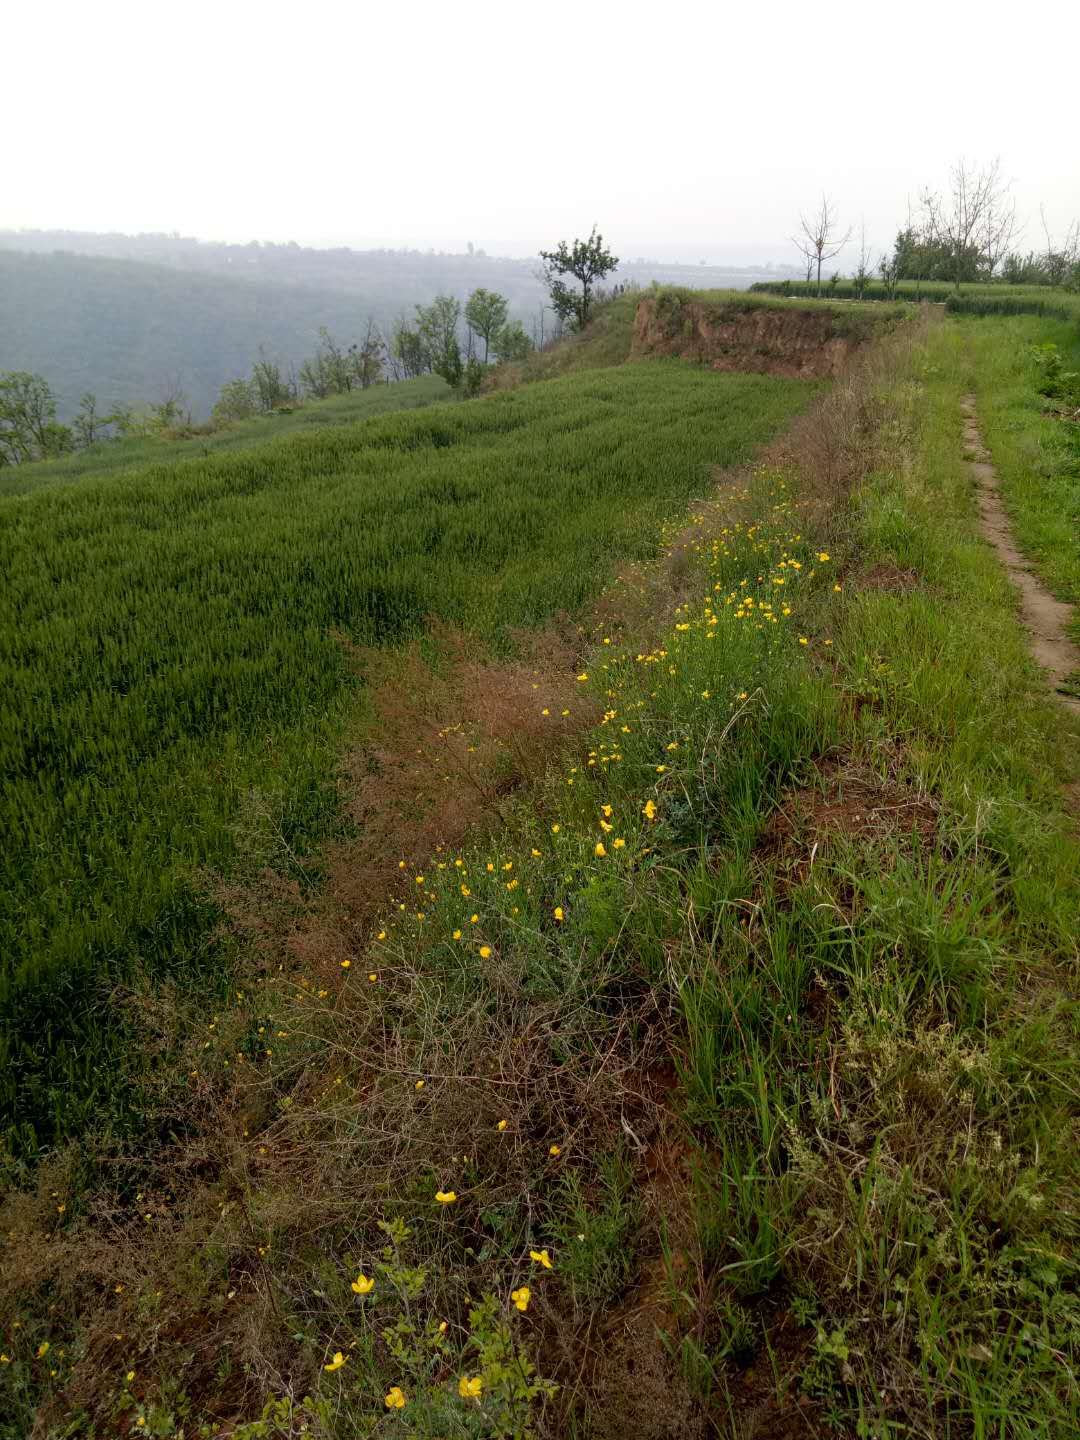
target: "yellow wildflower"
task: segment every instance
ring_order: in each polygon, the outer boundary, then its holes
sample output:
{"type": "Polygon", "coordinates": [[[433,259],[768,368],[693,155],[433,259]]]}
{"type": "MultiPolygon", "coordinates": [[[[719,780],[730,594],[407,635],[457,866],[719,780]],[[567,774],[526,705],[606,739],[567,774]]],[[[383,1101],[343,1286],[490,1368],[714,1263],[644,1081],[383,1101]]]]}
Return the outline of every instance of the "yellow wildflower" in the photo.
{"type": "Polygon", "coordinates": [[[564,909],[560,906],[556,906],[553,912],[556,922],[562,923],[564,919],[564,909]]]}
{"type": "Polygon", "coordinates": [[[333,1372],[341,1368],[346,1363],[347,1357],[340,1351],[334,1354],[332,1361],[324,1365],[324,1370],[328,1372],[333,1372]]]}
{"type": "Polygon", "coordinates": [[[561,1147],[557,1144],[552,1144],[549,1148],[549,1154],[553,1157],[559,1156],[561,1152],[561,1147]]]}
{"type": "Polygon", "coordinates": [[[392,1409],[403,1409],[406,1403],[406,1397],[400,1387],[395,1385],[389,1391],[384,1398],[384,1403],[387,1408],[392,1409]]]}
{"type": "Polygon", "coordinates": [[[531,1292],[528,1286],[523,1286],[518,1289],[511,1292],[510,1299],[518,1310],[523,1313],[527,1310],[531,1296],[531,1292]]]}
{"type": "Polygon", "coordinates": [[[647,820],[654,821],[656,816],[656,806],[654,801],[650,798],[646,803],[642,811],[647,820]]]}
{"type": "Polygon", "coordinates": [[[436,1191],[435,1200],[441,1204],[448,1205],[456,1202],[458,1197],[455,1191],[451,1190],[447,1191],[436,1191]]]}
{"type": "Polygon", "coordinates": [[[479,1399],[483,1386],[483,1380],[480,1375],[470,1378],[463,1375],[459,1380],[459,1396],[464,1399],[474,1398],[479,1399]]]}
{"type": "Polygon", "coordinates": [[[553,1269],[553,1263],[546,1248],[540,1251],[530,1250],[530,1259],[535,1262],[538,1263],[548,1270],[553,1269]]]}
{"type": "Polygon", "coordinates": [[[508,1126],[508,1121],[505,1119],[501,1119],[497,1125],[497,1130],[500,1132],[504,1132],[508,1126]]]}
{"type": "Polygon", "coordinates": [[[452,933],[452,939],[456,941],[461,939],[462,933],[460,929],[455,929],[452,933]]]}
{"type": "Polygon", "coordinates": [[[491,947],[483,944],[479,949],[479,953],[480,957],[486,959],[490,957],[491,953],[491,947]]]}
{"type": "Polygon", "coordinates": [[[361,1272],[358,1276],[356,1280],[351,1283],[351,1290],[359,1295],[366,1295],[374,1288],[375,1280],[373,1277],[368,1277],[361,1272]]]}
{"type": "Polygon", "coordinates": [[[603,842],[598,842],[595,847],[594,854],[599,858],[603,858],[607,853],[603,842]]]}

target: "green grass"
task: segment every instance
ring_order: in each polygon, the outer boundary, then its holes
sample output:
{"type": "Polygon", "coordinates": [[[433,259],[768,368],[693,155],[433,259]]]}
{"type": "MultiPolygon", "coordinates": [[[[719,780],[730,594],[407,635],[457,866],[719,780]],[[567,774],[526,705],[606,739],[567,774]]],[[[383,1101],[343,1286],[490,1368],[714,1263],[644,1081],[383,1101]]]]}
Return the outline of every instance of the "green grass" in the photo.
{"type": "MultiPolygon", "coordinates": [[[[899,281],[892,295],[881,281],[871,281],[862,289],[865,301],[926,301],[944,303],[950,312],[960,314],[1012,314],[1033,313],[1061,318],[1080,318],[1080,295],[1056,287],[967,282],[958,288],[950,281],[899,281]]],[[[749,288],[751,294],[803,298],[817,295],[817,281],[785,281],[757,282],[749,288]]],[[[848,301],[858,299],[858,290],[851,280],[840,279],[834,286],[823,280],[821,303],[838,300],[848,301]]]]}
{"type": "Polygon", "coordinates": [[[450,398],[450,390],[440,377],[431,375],[412,380],[360,390],[238,422],[217,431],[180,438],[135,437],[99,443],[87,449],[55,460],[0,471],[0,498],[28,493],[44,486],[78,481],[97,476],[112,475],[121,470],[206,458],[242,450],[291,435],[366,419],[377,415],[418,408],[450,398]]]}
{"type": "Polygon", "coordinates": [[[6,792],[0,1007],[4,1028],[2,1101],[6,1122],[23,1146],[102,1119],[103,1085],[120,1111],[139,1105],[111,1083],[127,1044],[124,1028],[103,1001],[117,979],[137,969],[181,979],[215,961],[208,940],[214,916],[203,895],[199,870],[229,861],[239,808],[261,794],[285,846],[296,848],[333,814],[331,753],[354,684],[336,631],[362,642],[393,643],[435,615],[492,640],[582,604],[620,562],[648,551],[658,518],[706,487],[712,465],[738,463],[810,399],[814,387],[757,376],[719,377],[672,361],[574,377],[468,405],[440,406],[173,466],[161,465],[35,492],[0,512],[0,553],[5,573],[2,726],[6,792]]]}
{"type": "MultiPolygon", "coordinates": [[[[983,437],[998,470],[1004,497],[1020,547],[1058,599],[1080,604],[1080,425],[1056,415],[1051,399],[1040,392],[1043,381],[1037,360],[1038,346],[1057,345],[1065,371],[1080,372],[1080,335],[1075,326],[1048,319],[970,320],[961,327],[971,388],[975,393],[983,437]]],[[[1073,382],[1078,396],[1075,404],[1080,405],[1080,386],[1073,382]]]]}

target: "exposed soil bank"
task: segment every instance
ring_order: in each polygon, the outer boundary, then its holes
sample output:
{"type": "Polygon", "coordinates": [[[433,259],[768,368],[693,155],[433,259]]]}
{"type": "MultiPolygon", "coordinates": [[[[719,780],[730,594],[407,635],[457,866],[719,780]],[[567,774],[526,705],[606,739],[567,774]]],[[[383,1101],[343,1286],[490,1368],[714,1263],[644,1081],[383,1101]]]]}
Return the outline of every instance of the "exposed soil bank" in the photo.
{"type": "Polygon", "coordinates": [[[997,473],[982,442],[976,416],[975,396],[970,395],[963,398],[964,439],[972,470],[977,482],[981,532],[994,547],[1012,582],[1020,592],[1022,620],[1030,636],[1030,647],[1035,658],[1047,672],[1049,681],[1061,702],[1075,713],[1080,714],[1080,700],[1064,689],[1070,678],[1080,672],[1080,649],[1070,640],[1067,628],[1073,616],[1073,607],[1056,599],[1030,569],[1014,540],[1011,525],[1001,500],[997,473]]]}
{"type": "Polygon", "coordinates": [[[643,299],[638,305],[635,319],[632,358],[660,355],[678,355],[708,363],[716,370],[753,371],[794,378],[830,377],[839,374],[863,337],[857,333],[839,333],[836,312],[746,304],[736,301],[726,304],[677,300],[664,297],[643,299]]]}

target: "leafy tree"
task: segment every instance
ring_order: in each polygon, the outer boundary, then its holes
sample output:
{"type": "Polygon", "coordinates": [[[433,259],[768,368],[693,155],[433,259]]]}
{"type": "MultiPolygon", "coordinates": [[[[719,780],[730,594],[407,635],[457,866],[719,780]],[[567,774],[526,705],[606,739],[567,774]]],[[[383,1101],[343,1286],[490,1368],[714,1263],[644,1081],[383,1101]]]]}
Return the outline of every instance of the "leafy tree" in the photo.
{"type": "Polygon", "coordinates": [[[70,429],[56,420],[56,399],[47,380],[40,375],[17,371],[0,374],[0,465],[15,465],[63,453],[73,448],[73,436],[70,429]]]}
{"type": "Polygon", "coordinates": [[[899,277],[899,267],[900,263],[895,252],[892,256],[882,255],[879,262],[879,269],[888,300],[895,299],[899,277]]]}
{"type": "MultiPolygon", "coordinates": [[[[954,280],[956,272],[956,256],[951,246],[935,234],[928,225],[919,226],[910,223],[898,232],[894,244],[894,259],[898,280],[919,281],[954,280]]],[[[960,278],[965,282],[978,280],[980,271],[980,253],[974,244],[968,246],[961,257],[960,278]]]]}
{"type": "Polygon", "coordinates": [[[604,247],[603,238],[594,226],[587,240],[575,239],[571,245],[562,240],[553,252],[540,251],[540,258],[545,262],[544,275],[553,308],[560,319],[581,330],[588,322],[595,283],[617,268],[618,260],[604,247]],[[564,276],[572,277],[580,287],[580,292],[565,283],[564,276]]]}
{"type": "Polygon", "coordinates": [[[438,294],[429,306],[416,305],[417,328],[429,370],[443,378],[455,390],[462,382],[463,365],[457,331],[461,316],[461,304],[455,297],[438,294]]]}
{"type": "Polygon", "coordinates": [[[319,399],[351,390],[354,378],[353,367],[351,357],[334,338],[326,326],[319,326],[320,345],[314,357],[303,362],[300,369],[300,383],[306,395],[319,399]]]}
{"type": "Polygon", "coordinates": [[[181,387],[179,376],[175,376],[163,386],[160,399],[148,408],[149,430],[159,435],[183,429],[191,425],[191,414],[188,400],[181,387]]]}
{"type": "Polygon", "coordinates": [[[415,378],[425,373],[428,368],[428,362],[421,336],[418,329],[410,327],[402,316],[395,326],[391,344],[391,354],[397,372],[405,379],[415,378]]]}
{"type": "Polygon", "coordinates": [[[481,389],[485,366],[474,356],[470,356],[464,367],[462,386],[464,395],[468,398],[473,398],[479,395],[481,389]]]}
{"type": "Polygon", "coordinates": [[[363,341],[349,347],[349,358],[351,373],[355,382],[364,390],[378,382],[382,376],[386,346],[373,318],[369,317],[363,341]]]}
{"type": "Polygon", "coordinates": [[[212,411],[211,420],[216,425],[223,425],[246,419],[256,414],[259,408],[258,396],[253,382],[240,378],[226,382],[221,388],[218,399],[212,411]]]}
{"type": "Polygon", "coordinates": [[[96,395],[87,391],[81,398],[79,410],[72,423],[75,445],[81,448],[87,448],[99,440],[106,438],[106,432],[116,418],[112,415],[102,415],[98,412],[96,395]]]}
{"type": "Polygon", "coordinates": [[[259,358],[253,367],[252,380],[259,409],[264,412],[269,412],[295,399],[293,389],[282,375],[281,368],[277,362],[268,359],[264,351],[260,350],[259,358]]]}
{"type": "Polygon", "coordinates": [[[299,381],[303,394],[307,397],[319,400],[326,399],[334,392],[331,372],[323,355],[318,353],[313,357],[303,361],[299,371],[299,381]]]}
{"type": "Polygon", "coordinates": [[[493,338],[494,351],[500,361],[516,361],[524,359],[534,348],[533,342],[518,320],[503,325],[493,338]]]}
{"type": "Polygon", "coordinates": [[[465,307],[465,319],[468,326],[484,343],[483,363],[488,364],[490,347],[496,334],[506,322],[508,307],[508,299],[497,293],[481,287],[471,292],[465,307]]]}

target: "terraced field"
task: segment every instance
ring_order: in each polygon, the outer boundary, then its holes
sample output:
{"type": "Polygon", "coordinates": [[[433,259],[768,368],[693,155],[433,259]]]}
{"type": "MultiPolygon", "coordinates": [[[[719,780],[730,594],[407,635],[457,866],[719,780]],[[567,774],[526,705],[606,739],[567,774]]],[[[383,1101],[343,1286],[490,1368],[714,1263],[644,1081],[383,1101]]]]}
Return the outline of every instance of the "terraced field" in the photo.
{"type": "Polygon", "coordinates": [[[5,849],[0,936],[5,961],[0,988],[0,1099],[6,1125],[22,1147],[127,1109],[108,1069],[124,1057],[123,1027],[105,1001],[116,978],[137,969],[183,979],[214,963],[200,868],[228,864],[238,807],[253,791],[266,795],[292,845],[326,823],[332,743],[355,686],[339,638],[389,645],[436,615],[492,640],[582,604],[624,560],[646,553],[660,518],[702,491],[714,466],[739,463],[814,396],[810,385],[752,375],[718,376],[676,361],[591,372],[466,405],[442,405],[222,455],[58,483],[0,504],[0,558],[7,581],[0,615],[5,849]]]}

